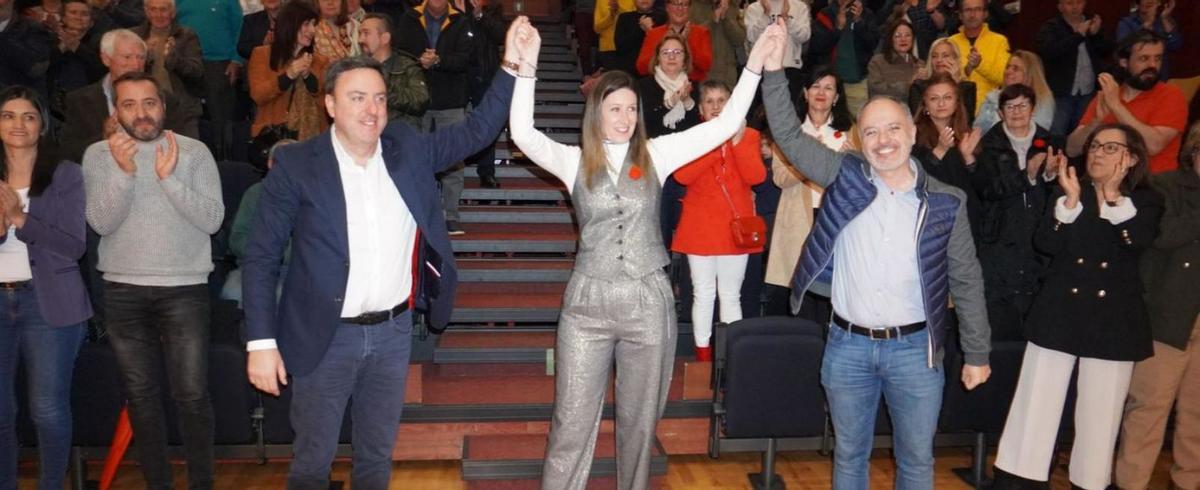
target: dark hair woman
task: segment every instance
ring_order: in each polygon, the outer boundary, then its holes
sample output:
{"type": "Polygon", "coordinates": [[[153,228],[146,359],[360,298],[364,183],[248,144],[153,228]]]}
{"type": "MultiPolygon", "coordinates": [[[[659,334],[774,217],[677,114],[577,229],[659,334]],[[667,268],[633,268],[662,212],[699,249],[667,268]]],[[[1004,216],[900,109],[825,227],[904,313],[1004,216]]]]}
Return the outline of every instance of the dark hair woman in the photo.
{"type": "Polygon", "coordinates": [[[258,106],[250,135],[255,136],[269,126],[285,125],[301,141],[322,132],[327,124],[320,88],[329,59],[313,51],[313,41],[318,15],[316,10],[307,2],[289,2],[281,8],[276,21],[276,30],[271,44],[254,48],[248,64],[248,79],[251,97],[258,106]]]}
{"type": "Polygon", "coordinates": [[[901,18],[889,24],[885,29],[879,53],[875,54],[868,63],[867,78],[870,97],[887,96],[902,100],[908,95],[910,87],[917,76],[922,63],[917,54],[915,32],[912,25],[906,20],[901,18]]]}
{"type": "Polygon", "coordinates": [[[0,304],[6,321],[0,322],[0,487],[15,488],[17,475],[16,396],[15,391],[18,361],[23,359],[30,414],[37,431],[39,454],[39,488],[63,488],[72,436],[70,393],[75,359],[85,334],[86,321],[93,314],[77,262],[85,250],[85,202],[82,173],[78,164],[58,161],[45,134],[48,122],[46,106],[32,89],[16,85],[0,91],[0,139],[4,146],[0,156],[0,246],[0,304]]]}
{"type": "Polygon", "coordinates": [[[668,175],[731,138],[741,127],[759,81],[765,56],[782,45],[787,36],[779,24],[770,27],[750,52],[747,67],[720,115],[688,130],[651,139],[646,137],[639,96],[631,76],[619,71],[604,73],[586,99],[580,147],[559,144],[533,127],[536,60],[540,44],[535,29],[518,35],[517,43],[523,57],[511,107],[510,132],[512,139],[532,161],[562,181],[570,192],[580,229],[579,249],[572,277],[565,292],[556,345],[556,403],[542,478],[544,488],[582,488],[587,480],[604,397],[614,359],[617,367],[617,407],[622,416],[617,428],[619,488],[645,488],[648,483],[650,458],[657,421],[664,407],[674,364],[677,332],[674,296],[664,268],[669,261],[658,226],[660,187],[668,175]]]}
{"type": "Polygon", "coordinates": [[[1090,133],[1085,144],[1086,170],[1079,176],[1062,152],[1055,152],[1053,163],[1060,187],[1034,237],[1035,247],[1050,258],[1050,265],[1026,321],[1027,347],[1016,391],[1000,443],[996,464],[998,481],[1022,484],[1021,480],[1046,481],[1069,384],[1078,364],[1075,436],[1070,465],[1071,484],[1087,489],[1104,489],[1110,484],[1114,448],[1135,362],[1153,355],[1148,311],[1144,302],[1138,264],[1141,253],[1155,242],[1163,209],[1161,196],[1147,185],[1149,156],[1143,139],[1134,128],[1118,124],[1101,125],[1090,133]]]}
{"type": "Polygon", "coordinates": [[[959,86],[952,77],[943,73],[934,73],[924,85],[920,104],[915,120],[916,130],[916,142],[912,154],[929,174],[941,181],[959,188],[967,194],[968,215],[974,237],[979,235],[978,228],[980,207],[968,168],[975,164],[975,150],[983,134],[981,130],[973,130],[968,122],[967,109],[961,97],[959,86]]]}

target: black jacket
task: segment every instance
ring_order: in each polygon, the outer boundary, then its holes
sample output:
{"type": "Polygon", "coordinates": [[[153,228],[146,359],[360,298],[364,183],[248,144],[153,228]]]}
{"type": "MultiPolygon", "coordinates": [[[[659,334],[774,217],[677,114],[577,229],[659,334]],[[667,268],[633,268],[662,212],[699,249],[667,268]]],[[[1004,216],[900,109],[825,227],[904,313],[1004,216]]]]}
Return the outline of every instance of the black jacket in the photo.
{"type": "Polygon", "coordinates": [[[26,19],[14,11],[6,29],[0,33],[0,84],[0,88],[12,85],[23,85],[31,87],[44,94],[46,89],[45,78],[53,48],[56,43],[54,35],[47,31],[39,24],[26,19]]]}
{"type": "Polygon", "coordinates": [[[1147,301],[1150,312],[1150,322],[1154,340],[1185,351],[1200,308],[1200,297],[1195,288],[1200,282],[1200,178],[1194,170],[1181,168],[1174,171],[1156,175],[1152,180],[1154,187],[1162,193],[1165,199],[1165,212],[1160,223],[1160,232],[1152,247],[1144,253],[1140,267],[1148,293],[1147,301]]]}
{"type": "Polygon", "coordinates": [[[971,175],[960,152],[957,147],[951,148],[939,159],[931,149],[920,145],[913,145],[910,155],[917,160],[928,175],[943,183],[953,186],[963,191],[967,199],[966,203],[968,218],[973,237],[978,236],[978,230],[980,203],[971,182],[971,175]]]}
{"type": "Polygon", "coordinates": [[[664,90],[656,81],[652,75],[637,80],[637,87],[643,106],[643,116],[647,137],[652,138],[667,134],[683,131],[701,123],[699,114],[700,102],[698,84],[693,84],[691,95],[696,104],[692,109],[686,112],[682,120],[678,121],[674,129],[668,128],[664,125],[662,120],[669,110],[663,105],[664,90]]]}
{"type": "Polygon", "coordinates": [[[469,1],[465,3],[467,10],[466,15],[469,22],[469,36],[473,46],[474,58],[473,62],[469,64],[472,81],[476,86],[473,92],[482,95],[486,90],[491,78],[499,68],[501,52],[505,43],[507,24],[503,18],[502,5],[498,2],[490,3],[482,9],[482,14],[477,19],[473,4],[469,1]]]}
{"type": "Polygon", "coordinates": [[[468,65],[473,62],[474,49],[470,34],[470,22],[466,16],[450,7],[436,46],[430,46],[426,34],[424,22],[423,5],[407,11],[398,21],[393,38],[393,48],[407,52],[418,58],[429,48],[435,48],[442,61],[426,70],[427,81],[430,88],[430,110],[440,110],[466,107],[468,100],[468,65]]]}
{"type": "MultiPolygon", "coordinates": [[[[1001,124],[996,124],[980,141],[980,151],[971,180],[980,204],[979,233],[976,237],[977,249],[984,272],[987,297],[1000,298],[1016,294],[1035,294],[1046,261],[1033,248],[1033,237],[1045,213],[1050,194],[1057,185],[1053,182],[1047,182],[1040,176],[1031,184],[1026,172],[1019,167],[1019,160],[1001,124]]],[[[1027,161],[1039,153],[1045,153],[1049,147],[1061,148],[1061,143],[1055,140],[1046,129],[1038,127],[1026,156],[1027,161]]]]}
{"type": "Polygon", "coordinates": [[[99,51],[102,34],[93,28],[84,35],[75,51],[62,51],[57,45],[51,50],[50,65],[47,76],[51,109],[57,117],[62,118],[65,96],[69,92],[95,82],[104,76],[107,71],[100,58],[99,51]]]}
{"type": "MultiPolygon", "coordinates": [[[[838,30],[836,25],[837,13],[837,2],[831,2],[829,6],[814,14],[811,21],[811,37],[803,55],[805,67],[814,67],[820,65],[835,65],[835,53],[842,35],[847,34],[844,30],[838,30]]],[[[847,83],[855,83],[865,80],[867,73],[867,64],[878,46],[880,35],[874,13],[864,5],[858,20],[851,25],[848,18],[846,26],[854,37],[854,45],[859,69],[863,80],[843,80],[847,83]]]]}
{"type": "Polygon", "coordinates": [[[1026,320],[1026,338],[1039,346],[1077,356],[1116,361],[1140,361],[1153,355],[1150,326],[1138,265],[1140,254],[1154,243],[1163,209],[1162,197],[1148,186],[1136,189],[1126,199],[1131,199],[1138,212],[1133,218],[1115,225],[1100,217],[1095,189],[1086,178],[1081,178],[1082,190],[1080,200],[1083,211],[1072,224],[1059,223],[1055,217],[1054,204],[1063,193],[1059,191],[1054,194],[1034,239],[1035,248],[1051,257],[1048,272],[1026,320]]]}
{"type": "Polygon", "coordinates": [[[654,26],[660,26],[666,23],[666,12],[659,9],[651,9],[650,13],[644,13],[635,11],[622,13],[617,18],[614,34],[615,49],[613,59],[613,66],[605,67],[609,70],[621,70],[636,76],[636,63],[645,37],[645,33],[639,23],[642,16],[650,15],[654,26]]]}
{"type": "Polygon", "coordinates": [[[1042,59],[1048,85],[1055,96],[1062,97],[1069,96],[1074,83],[1078,57],[1078,50],[1080,43],[1085,43],[1094,73],[1089,74],[1093,78],[1106,67],[1106,61],[1114,48],[1113,44],[1104,34],[1103,30],[1096,34],[1085,37],[1075,32],[1063,17],[1060,15],[1046,22],[1039,31],[1036,38],[1037,52],[1042,59]]]}
{"type": "Polygon", "coordinates": [[[252,53],[253,49],[264,44],[264,40],[271,29],[271,22],[267,12],[263,10],[243,17],[242,25],[236,48],[239,55],[245,60],[249,60],[252,53]]]}

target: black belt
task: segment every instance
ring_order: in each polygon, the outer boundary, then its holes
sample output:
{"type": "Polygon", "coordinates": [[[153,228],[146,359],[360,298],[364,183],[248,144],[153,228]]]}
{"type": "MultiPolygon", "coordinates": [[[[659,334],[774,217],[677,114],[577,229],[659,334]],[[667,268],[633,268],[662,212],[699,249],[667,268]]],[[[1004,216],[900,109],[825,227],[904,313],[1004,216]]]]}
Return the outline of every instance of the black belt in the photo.
{"type": "Polygon", "coordinates": [[[363,313],[355,317],[345,318],[340,319],[341,323],[346,323],[360,325],[373,325],[388,321],[406,312],[409,308],[409,301],[406,300],[389,310],[363,313]]]}
{"type": "Polygon", "coordinates": [[[31,280],[23,280],[25,281],[4,282],[0,282],[0,289],[12,290],[25,288],[31,286],[32,282],[31,280]]]}
{"type": "Polygon", "coordinates": [[[873,328],[856,325],[841,317],[835,313],[833,316],[833,323],[851,333],[866,336],[874,340],[886,340],[918,332],[926,327],[926,322],[924,321],[896,327],[883,327],[873,328]]]}

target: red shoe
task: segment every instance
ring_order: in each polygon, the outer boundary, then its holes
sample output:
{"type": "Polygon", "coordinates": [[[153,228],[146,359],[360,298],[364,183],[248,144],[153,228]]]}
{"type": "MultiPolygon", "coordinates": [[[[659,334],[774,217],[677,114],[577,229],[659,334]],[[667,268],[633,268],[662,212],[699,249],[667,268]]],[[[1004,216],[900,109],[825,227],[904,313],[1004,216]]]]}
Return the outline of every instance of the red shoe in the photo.
{"type": "Polygon", "coordinates": [[[701,347],[696,345],[695,350],[695,356],[697,361],[706,362],[712,362],[712,350],[711,346],[701,347]]]}

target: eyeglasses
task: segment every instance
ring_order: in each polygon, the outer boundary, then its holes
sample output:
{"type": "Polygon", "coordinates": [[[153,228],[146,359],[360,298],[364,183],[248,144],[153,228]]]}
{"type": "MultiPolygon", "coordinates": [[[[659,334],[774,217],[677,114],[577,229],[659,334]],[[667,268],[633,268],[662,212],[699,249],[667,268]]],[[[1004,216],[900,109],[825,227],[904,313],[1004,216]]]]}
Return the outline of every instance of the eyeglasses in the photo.
{"type": "Polygon", "coordinates": [[[1099,143],[1101,142],[1092,142],[1088,147],[1088,153],[1094,153],[1101,150],[1104,155],[1112,155],[1117,153],[1123,149],[1130,147],[1126,144],[1115,142],[1099,143]]]}
{"type": "Polygon", "coordinates": [[[684,53],[683,49],[671,48],[669,49],[664,49],[659,52],[660,57],[669,58],[674,58],[681,57],[684,53]]]}
{"type": "Polygon", "coordinates": [[[1026,102],[1022,102],[1020,103],[1011,103],[1003,105],[1003,109],[1008,112],[1023,112],[1031,108],[1030,104],[1026,102]]]}

